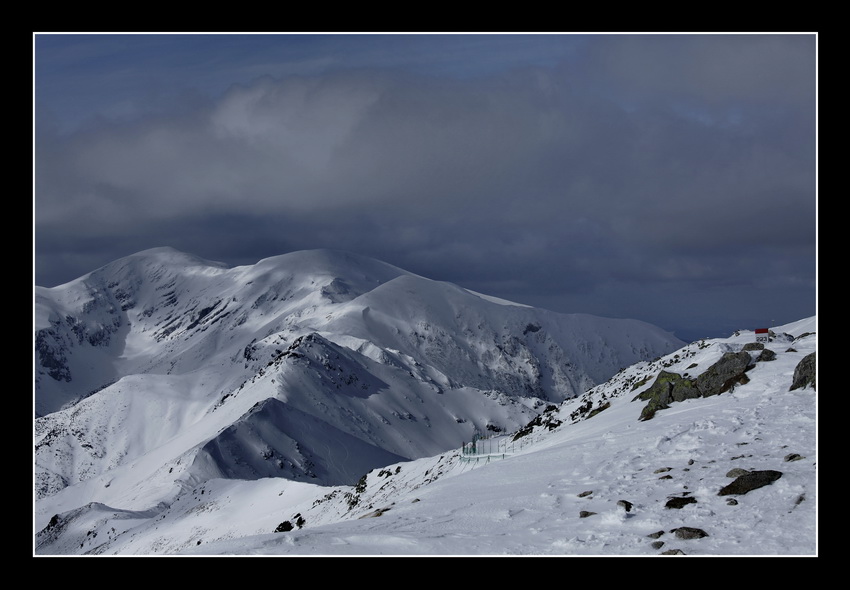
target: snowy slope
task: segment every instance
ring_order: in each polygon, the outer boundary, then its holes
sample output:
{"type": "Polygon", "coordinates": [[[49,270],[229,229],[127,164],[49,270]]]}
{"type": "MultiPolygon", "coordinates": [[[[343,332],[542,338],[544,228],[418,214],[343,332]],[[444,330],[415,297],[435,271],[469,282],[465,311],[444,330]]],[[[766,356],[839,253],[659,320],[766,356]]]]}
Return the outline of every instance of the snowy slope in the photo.
{"type": "Polygon", "coordinates": [[[298,252],[259,261],[256,265],[230,268],[167,248],[157,248],[116,261],[72,282],[52,289],[36,288],[35,477],[36,511],[49,516],[78,509],[94,502],[142,513],[170,504],[205,482],[220,478],[251,480],[273,477],[322,485],[354,484],[364,472],[392,463],[431,456],[456,448],[477,433],[512,432],[539,414],[546,405],[574,397],[632,363],[664,354],[684,344],[665,332],[644,322],[559,314],[492,299],[448,283],[429,280],[384,263],[347,253],[327,250],[298,252]]]}
{"type": "Polygon", "coordinates": [[[424,353],[430,366],[446,375],[459,370],[491,379],[509,380],[500,373],[516,370],[507,356],[522,354],[526,372],[540,381],[520,384],[549,395],[567,397],[584,390],[589,382],[601,380],[624,365],[683,344],[663,331],[642,322],[560,314],[495,301],[449,284],[426,279],[375,260],[330,250],[297,252],[264,260],[255,265],[230,269],[163,247],[121,259],[71,283],[50,289],[36,287],[36,415],[52,413],[129,374],[183,374],[242,356],[249,361],[271,360],[274,350],[260,350],[289,344],[298,336],[315,331],[354,350],[360,346],[401,352],[417,361],[424,353]],[[571,370],[553,362],[539,367],[541,351],[559,345],[576,366],[571,370]],[[451,357],[443,346],[448,345],[459,357],[451,357]],[[558,386],[543,390],[546,380],[558,386]]]}
{"type": "Polygon", "coordinates": [[[656,555],[668,552],[689,555],[817,555],[817,400],[814,386],[791,390],[795,368],[817,348],[815,317],[774,329],[766,348],[777,354],[772,360],[758,360],[758,350],[744,380],[722,394],[672,403],[649,420],[639,419],[646,402],[635,398],[663,371],[702,376],[727,352],[739,352],[755,340],[753,332],[743,330],[727,338],[695,342],[657,359],[633,364],[579,397],[554,405],[516,435],[476,441],[477,453],[471,454],[468,446],[371,470],[356,486],[320,486],[278,477],[247,480],[214,478],[185,489],[172,503],[137,512],[100,503],[82,504],[64,513],[36,511],[37,554],[154,555],[656,555]],[[780,472],[774,482],[746,493],[718,495],[734,478],[735,469],[780,472]],[[680,507],[667,507],[671,500],[681,500],[680,507]]]}

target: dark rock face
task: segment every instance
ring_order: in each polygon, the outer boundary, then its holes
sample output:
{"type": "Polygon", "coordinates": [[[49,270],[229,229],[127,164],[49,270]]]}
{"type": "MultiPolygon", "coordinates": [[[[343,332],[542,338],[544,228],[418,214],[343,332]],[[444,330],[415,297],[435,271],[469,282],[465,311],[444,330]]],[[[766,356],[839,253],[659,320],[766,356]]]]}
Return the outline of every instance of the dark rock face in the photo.
{"type": "Polygon", "coordinates": [[[721,489],[717,494],[721,496],[730,495],[739,495],[748,493],[748,492],[770,484],[777,480],[782,476],[782,472],[771,470],[763,470],[759,471],[751,471],[739,476],[732,482],[721,489]]]}
{"type": "Polygon", "coordinates": [[[813,352],[805,357],[798,363],[793,376],[791,390],[804,388],[810,385],[815,389],[816,359],[816,353],[813,352]]]}
{"type": "Polygon", "coordinates": [[[45,329],[36,331],[35,340],[35,348],[40,366],[44,368],[46,373],[56,381],[71,382],[71,373],[61,343],[57,342],[60,338],[56,333],[56,331],[51,329],[45,329]]]}

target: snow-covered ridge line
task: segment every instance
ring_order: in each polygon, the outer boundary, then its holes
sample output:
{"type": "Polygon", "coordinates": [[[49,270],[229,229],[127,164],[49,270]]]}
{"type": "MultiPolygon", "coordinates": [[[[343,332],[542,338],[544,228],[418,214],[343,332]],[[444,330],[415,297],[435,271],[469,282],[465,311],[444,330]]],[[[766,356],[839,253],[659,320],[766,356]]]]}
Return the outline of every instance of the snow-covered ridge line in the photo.
{"type": "Polygon", "coordinates": [[[65,285],[38,291],[36,310],[36,495],[41,499],[76,485],[95,486],[92,499],[109,504],[122,489],[121,504],[136,511],[149,508],[149,494],[138,492],[143,481],[162,477],[162,489],[181,489],[186,483],[227,474],[231,477],[301,476],[331,485],[358,477],[304,427],[289,426],[281,439],[279,422],[321,424],[327,438],[357,440],[371,449],[358,468],[386,463],[388,457],[418,458],[457,446],[477,432],[509,431],[526,422],[546,404],[572,397],[611,375],[617,368],[676,348],[681,342],[654,326],[635,321],[560,314],[533,308],[495,303],[452,284],[427,279],[376,260],[333,250],[296,252],[262,260],[255,265],[230,268],[164,247],[120,259],[65,285]],[[98,481],[111,482],[108,493],[97,487],[98,481]]]}
{"type": "Polygon", "coordinates": [[[715,397],[683,401],[646,422],[639,421],[641,403],[631,395],[661,371],[688,368],[695,374],[725,353],[742,349],[754,341],[753,332],[741,331],[731,337],[695,343],[664,356],[628,367],[581,398],[566,401],[540,414],[549,420],[514,433],[524,445],[492,460],[470,461],[460,448],[433,456],[372,469],[354,486],[319,487],[275,478],[247,481],[213,479],[192,488],[148,520],[100,505],[58,517],[39,535],[41,552],[86,552],[91,554],[470,555],[654,555],[662,553],[693,555],[816,555],[816,394],[813,388],[790,390],[790,376],[799,359],[816,351],[815,319],[797,324],[799,331],[777,328],[766,348],[776,351],[776,359],[755,363],[749,381],[715,397]],[[779,473],[773,483],[746,493],[721,495],[736,470],[779,473]],[[572,419],[574,409],[590,398],[608,403],[606,410],[572,419]]]}
{"type": "MultiPolygon", "coordinates": [[[[799,456],[815,457],[813,389],[788,392],[788,384],[800,359],[816,350],[816,318],[776,328],[766,346],[776,357],[751,351],[745,377],[717,396],[664,403],[650,420],[641,414],[648,401],[635,398],[651,389],[662,370],[696,381],[725,354],[741,354],[756,338],[745,329],[727,338],[686,344],[643,322],[564,313],[490,301],[453,284],[423,278],[378,261],[335,251],[293,253],[232,269],[165,249],[124,258],[59,288],[38,290],[36,312],[35,516],[37,529],[64,522],[63,533],[42,544],[39,552],[187,552],[208,542],[266,534],[277,552],[282,538],[273,531],[287,520],[293,527],[290,539],[317,539],[308,531],[348,524],[378,510],[382,518],[403,513],[461,483],[483,478],[473,489],[481,495],[483,480],[526,457],[550,478],[544,485],[535,472],[522,475],[545,486],[538,493],[569,506],[574,499],[561,490],[605,479],[599,470],[604,463],[655,489],[644,475],[651,458],[675,460],[684,472],[689,452],[709,460],[701,441],[731,439],[772,459],[753,460],[750,468],[783,471],[765,440],[784,440],[761,416],[766,413],[791,430],[799,456]],[[490,435],[522,442],[503,457],[488,456],[487,470],[462,455],[464,444],[490,435]],[[238,503],[256,494],[269,509],[248,519],[254,528],[240,525],[238,503]],[[197,516],[202,505],[223,524],[206,523],[195,536],[175,532],[197,516]],[[108,545],[75,537],[83,523],[104,534],[103,521],[116,528],[108,545]],[[165,519],[175,542],[150,540],[165,519]],[[596,463],[572,456],[574,452],[596,457],[596,463]],[[620,447],[634,433],[643,437],[620,447]],[[355,491],[365,473],[364,490],[355,491]]],[[[712,479],[691,479],[715,514],[724,509],[707,499],[725,476],[706,467],[712,479]]],[[[774,490],[788,486],[813,499],[803,472],[779,479],[774,490]]],[[[416,551],[430,552],[437,546],[405,538],[416,551]]],[[[526,509],[511,502],[505,524],[526,509]]],[[[718,464],[741,454],[714,450],[718,464]]],[[[565,547],[582,553],[581,546],[565,540],[565,547]]],[[[495,548],[479,545],[476,554],[495,548]]],[[[617,484],[604,483],[612,495],[617,484]]]]}

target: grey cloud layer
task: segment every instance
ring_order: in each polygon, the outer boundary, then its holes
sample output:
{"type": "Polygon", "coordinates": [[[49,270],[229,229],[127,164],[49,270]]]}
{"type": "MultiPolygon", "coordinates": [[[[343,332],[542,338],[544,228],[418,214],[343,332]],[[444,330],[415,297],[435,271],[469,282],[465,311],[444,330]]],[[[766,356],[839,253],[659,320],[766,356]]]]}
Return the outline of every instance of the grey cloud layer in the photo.
{"type": "MultiPolygon", "coordinates": [[[[189,112],[155,113],[119,123],[101,123],[62,137],[46,131],[36,141],[36,247],[46,256],[75,250],[75,244],[114,242],[135,250],[167,243],[210,258],[245,262],[304,246],[353,249],[450,280],[479,277],[480,285],[535,283],[539,291],[566,294],[588,290],[582,281],[680,280],[693,283],[769,272],[757,262],[746,263],[745,249],[784,258],[789,276],[814,278],[812,252],[815,230],[814,44],[795,36],[718,39],[707,36],[671,40],[623,37],[586,45],[585,61],[515,69],[496,75],[452,79],[365,68],[316,76],[263,77],[233,88],[189,112]]],[[[52,269],[46,258],[36,273],[52,269]]]]}

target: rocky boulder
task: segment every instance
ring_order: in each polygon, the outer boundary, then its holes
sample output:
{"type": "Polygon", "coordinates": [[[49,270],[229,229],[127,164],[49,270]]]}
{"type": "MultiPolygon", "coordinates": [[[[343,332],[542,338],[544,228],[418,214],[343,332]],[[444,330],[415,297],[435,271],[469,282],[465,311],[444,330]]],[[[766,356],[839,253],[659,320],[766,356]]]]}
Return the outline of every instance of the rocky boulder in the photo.
{"type": "Polygon", "coordinates": [[[705,531],[699,528],[691,527],[679,527],[672,530],[677,539],[697,539],[709,536],[705,531]]]}
{"type": "Polygon", "coordinates": [[[697,378],[697,387],[704,398],[729,391],[734,385],[746,383],[750,380],[744,373],[754,365],[750,353],[742,350],[741,352],[727,352],[718,361],[697,378]]]}
{"type": "Polygon", "coordinates": [[[782,476],[782,472],[771,470],[760,470],[747,472],[738,476],[735,480],[721,489],[717,494],[721,496],[730,495],[741,495],[758,488],[771,484],[782,476]]]}
{"type": "Polygon", "coordinates": [[[810,385],[815,389],[816,363],[816,353],[812,352],[801,360],[795,369],[790,390],[804,388],[810,385]]]}
{"type": "Polygon", "coordinates": [[[650,402],[644,407],[639,420],[647,420],[653,417],[656,411],[669,407],[670,402],[700,397],[701,393],[696,386],[695,381],[683,377],[679,374],[667,371],[661,371],[651,387],[634,398],[650,402]]]}
{"type": "Polygon", "coordinates": [[[651,387],[637,395],[634,399],[645,400],[649,402],[644,408],[639,419],[644,421],[652,418],[658,410],[667,408],[671,402],[716,395],[728,391],[737,384],[747,383],[749,379],[745,373],[754,365],[749,351],[727,352],[715,363],[695,379],[690,379],[673,372],[661,371],[651,387]]]}

